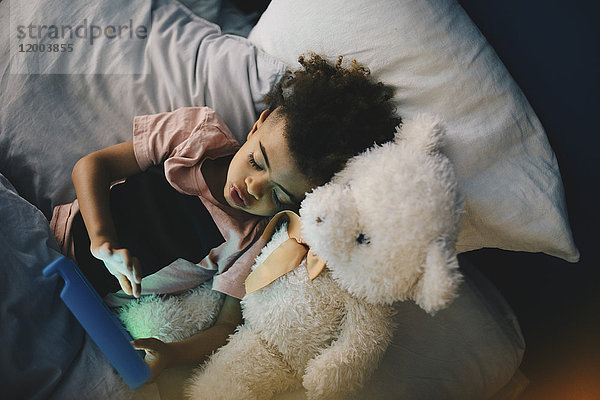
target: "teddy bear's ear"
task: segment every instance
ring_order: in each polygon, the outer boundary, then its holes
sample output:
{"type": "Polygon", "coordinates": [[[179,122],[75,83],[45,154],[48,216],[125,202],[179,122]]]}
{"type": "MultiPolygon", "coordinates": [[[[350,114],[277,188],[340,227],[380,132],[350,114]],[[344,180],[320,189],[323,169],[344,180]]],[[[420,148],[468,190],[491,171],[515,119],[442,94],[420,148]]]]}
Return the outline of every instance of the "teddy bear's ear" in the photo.
{"type": "Polygon", "coordinates": [[[445,135],[445,130],[442,125],[440,119],[428,114],[418,114],[413,118],[402,123],[403,124],[396,128],[395,140],[398,141],[404,140],[409,145],[424,149],[429,152],[436,150],[442,145],[445,135]]]}
{"type": "Polygon", "coordinates": [[[457,290],[459,285],[462,280],[462,276],[458,271],[458,263],[455,251],[444,238],[440,238],[432,244],[427,253],[422,275],[415,288],[411,296],[416,303],[427,312],[433,315],[437,311],[448,305],[457,295],[457,290]]]}

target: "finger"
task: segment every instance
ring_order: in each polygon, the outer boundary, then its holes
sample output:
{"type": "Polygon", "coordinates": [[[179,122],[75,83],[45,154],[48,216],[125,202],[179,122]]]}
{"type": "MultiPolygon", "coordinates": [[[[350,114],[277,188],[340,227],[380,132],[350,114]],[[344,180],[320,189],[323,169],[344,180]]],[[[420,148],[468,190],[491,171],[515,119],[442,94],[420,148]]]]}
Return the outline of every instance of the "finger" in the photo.
{"type": "Polygon", "coordinates": [[[116,275],[116,276],[122,289],[126,294],[131,295],[133,294],[133,292],[130,281],[129,280],[126,276],[122,274],[121,274],[116,275]]]}
{"type": "Polygon", "coordinates": [[[141,267],[139,259],[137,257],[133,257],[133,271],[134,279],[136,283],[141,283],[142,278],[141,267]]]}
{"type": "Polygon", "coordinates": [[[116,251],[120,256],[125,266],[125,268],[122,272],[126,277],[129,282],[128,286],[131,288],[131,293],[127,294],[132,294],[136,297],[140,297],[141,293],[141,287],[136,280],[134,270],[134,259],[137,260],[135,257],[132,257],[127,249],[120,249],[116,251]]]}
{"type": "MultiPolygon", "coordinates": [[[[117,251],[121,254],[126,269],[125,273],[132,284],[136,282],[135,276],[135,270],[136,266],[135,263],[137,259],[136,257],[133,257],[127,249],[121,249],[117,251]]],[[[138,262],[139,264],[139,259],[138,262]]]]}
{"type": "Polygon", "coordinates": [[[142,278],[140,262],[138,258],[134,257],[133,258],[133,273],[134,281],[131,283],[133,284],[134,296],[138,299],[141,295],[141,284],[142,278]]]}
{"type": "Polygon", "coordinates": [[[135,340],[131,342],[133,346],[137,349],[139,349],[158,350],[159,344],[160,346],[160,342],[158,339],[154,338],[141,338],[135,340]]]}
{"type": "Polygon", "coordinates": [[[162,359],[160,354],[161,348],[164,344],[161,340],[154,338],[143,338],[132,341],[131,344],[137,349],[143,350],[146,352],[146,356],[145,360],[148,365],[152,371],[153,374],[151,378],[147,383],[151,383],[155,381],[161,373],[165,367],[164,363],[164,359],[162,359]]]}
{"type": "Polygon", "coordinates": [[[127,275],[126,275],[130,283],[134,297],[139,298],[141,295],[141,285],[138,281],[138,279],[135,275],[135,270],[133,271],[128,271],[127,275]]]}
{"type": "Polygon", "coordinates": [[[133,283],[132,292],[133,292],[133,296],[137,298],[141,297],[141,284],[137,283],[133,283]]]}

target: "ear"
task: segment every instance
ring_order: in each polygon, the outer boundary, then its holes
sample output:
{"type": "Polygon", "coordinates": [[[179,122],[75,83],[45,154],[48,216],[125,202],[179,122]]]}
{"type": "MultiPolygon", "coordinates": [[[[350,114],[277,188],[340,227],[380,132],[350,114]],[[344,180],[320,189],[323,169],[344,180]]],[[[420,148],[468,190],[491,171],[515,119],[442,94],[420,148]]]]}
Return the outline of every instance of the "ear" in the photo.
{"type": "Polygon", "coordinates": [[[253,135],[264,122],[271,113],[271,110],[268,109],[263,111],[260,115],[258,119],[254,124],[252,130],[248,133],[247,138],[248,139],[253,135]]]}
{"type": "Polygon", "coordinates": [[[458,271],[458,263],[455,250],[442,237],[433,243],[428,251],[423,269],[423,273],[411,296],[416,303],[427,312],[433,315],[437,311],[448,305],[457,295],[457,288],[462,280],[462,276],[458,271]]]}
{"type": "Polygon", "coordinates": [[[397,141],[404,140],[412,146],[424,149],[428,152],[434,151],[442,145],[445,137],[445,130],[441,123],[439,118],[428,114],[418,114],[412,119],[406,121],[401,126],[397,127],[395,137],[397,141]]]}

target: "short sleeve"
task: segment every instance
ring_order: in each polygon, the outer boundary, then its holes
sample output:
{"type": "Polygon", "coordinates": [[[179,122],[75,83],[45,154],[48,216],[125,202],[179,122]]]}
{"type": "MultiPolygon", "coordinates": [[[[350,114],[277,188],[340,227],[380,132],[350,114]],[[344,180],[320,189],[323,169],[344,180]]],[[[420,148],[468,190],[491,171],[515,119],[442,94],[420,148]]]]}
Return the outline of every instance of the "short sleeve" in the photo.
{"type": "Polygon", "coordinates": [[[185,107],[174,111],[149,115],[135,116],[133,126],[133,140],[134,154],[141,169],[145,170],[151,166],[164,162],[165,175],[170,184],[180,192],[196,196],[199,192],[197,177],[200,162],[205,158],[218,158],[235,152],[239,145],[225,124],[218,118],[213,110],[207,107],[185,107]]]}
{"type": "Polygon", "coordinates": [[[211,110],[206,107],[186,107],[170,112],[155,114],[138,116],[134,117],[133,130],[133,135],[134,153],[137,161],[141,169],[145,170],[149,167],[160,163],[174,153],[178,146],[187,141],[193,132],[201,129],[207,118],[208,114],[211,110]]]}

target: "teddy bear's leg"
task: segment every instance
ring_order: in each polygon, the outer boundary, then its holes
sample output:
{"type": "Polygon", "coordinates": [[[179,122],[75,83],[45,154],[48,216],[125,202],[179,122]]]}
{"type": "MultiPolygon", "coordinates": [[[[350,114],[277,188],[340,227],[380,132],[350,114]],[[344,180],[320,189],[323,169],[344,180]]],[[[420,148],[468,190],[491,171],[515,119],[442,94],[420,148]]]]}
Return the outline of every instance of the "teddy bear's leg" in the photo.
{"type": "Polygon", "coordinates": [[[301,381],[277,352],[268,349],[264,341],[246,326],[241,326],[237,332],[231,336],[229,342],[215,353],[202,368],[195,372],[188,382],[186,390],[186,398],[193,400],[221,400],[240,399],[249,400],[254,399],[267,400],[277,393],[301,387],[301,381]]]}
{"type": "Polygon", "coordinates": [[[347,312],[342,324],[339,338],[317,356],[308,362],[303,378],[303,382],[308,400],[330,400],[344,399],[353,392],[365,384],[379,363],[380,359],[390,342],[393,334],[392,316],[393,312],[391,307],[367,304],[355,299],[350,303],[346,304],[347,312]]]}

